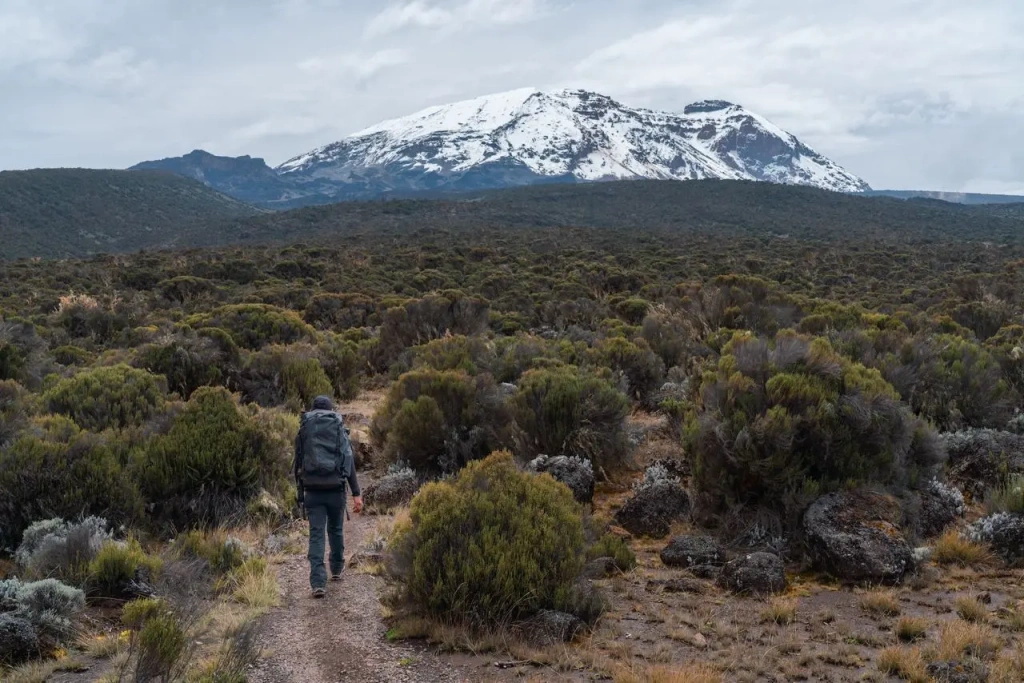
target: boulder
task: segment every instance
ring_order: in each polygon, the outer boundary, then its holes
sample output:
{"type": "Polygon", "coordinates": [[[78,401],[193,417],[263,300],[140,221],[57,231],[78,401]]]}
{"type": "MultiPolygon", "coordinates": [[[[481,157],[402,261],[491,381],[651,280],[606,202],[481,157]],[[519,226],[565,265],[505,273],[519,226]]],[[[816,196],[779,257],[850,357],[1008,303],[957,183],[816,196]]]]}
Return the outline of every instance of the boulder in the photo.
{"type": "Polygon", "coordinates": [[[361,471],[367,468],[372,464],[374,450],[367,435],[361,432],[350,432],[350,443],[352,448],[355,466],[357,470],[361,471]]]}
{"type": "Polygon", "coordinates": [[[690,510],[690,503],[688,495],[677,480],[659,480],[648,483],[635,489],[633,496],[616,512],[615,519],[618,524],[635,536],[649,536],[655,538],[663,538],[669,534],[670,526],[673,522],[685,519],[690,510]]]}
{"type": "Polygon", "coordinates": [[[1000,512],[983,518],[974,523],[968,530],[968,535],[973,541],[989,545],[996,554],[1009,564],[1016,565],[1024,563],[1024,514],[1000,512]]]}
{"type": "Polygon", "coordinates": [[[917,527],[920,534],[924,537],[930,537],[939,535],[950,525],[958,519],[963,517],[966,511],[966,505],[962,494],[958,489],[933,479],[919,492],[920,502],[917,517],[917,527]]]}
{"type": "Polygon", "coordinates": [[[690,573],[699,578],[710,580],[717,580],[721,573],[723,565],[700,564],[689,567],[690,573]]]}
{"type": "Polygon", "coordinates": [[[402,469],[387,475],[367,486],[363,491],[364,504],[369,512],[386,512],[409,503],[420,488],[420,483],[415,473],[410,469],[402,469]]]}
{"type": "Polygon", "coordinates": [[[914,566],[913,551],[897,524],[900,517],[900,507],[891,497],[868,491],[850,491],[828,494],[820,498],[809,507],[804,516],[803,525],[810,554],[816,566],[840,579],[873,584],[898,584],[914,566]]]}
{"type": "Polygon", "coordinates": [[[974,501],[982,501],[988,492],[1004,483],[1006,472],[1019,471],[1024,464],[1024,435],[991,429],[978,429],[972,428],[942,434],[941,439],[948,454],[947,468],[949,480],[974,501]]]}
{"type": "Polygon", "coordinates": [[[579,502],[585,504],[591,503],[593,499],[595,480],[593,469],[590,462],[582,458],[577,457],[559,456],[551,457],[542,455],[529,462],[526,470],[535,473],[548,473],[558,481],[566,485],[572,492],[575,499],[579,502]]]}
{"type": "Polygon", "coordinates": [[[721,566],[727,560],[725,551],[716,540],[708,536],[688,535],[681,535],[673,538],[660,554],[660,558],[666,566],[675,567],[691,567],[697,565],[721,566]]]}
{"type": "Polygon", "coordinates": [[[725,564],[722,568],[717,583],[735,593],[756,596],[766,596],[784,591],[787,585],[783,561],[775,554],[763,552],[755,552],[737,558],[725,564]]]}
{"type": "Polygon", "coordinates": [[[706,584],[698,580],[685,577],[663,580],[650,580],[645,584],[645,589],[650,592],[654,592],[659,589],[666,593],[678,593],[701,594],[707,593],[706,584]]]}
{"type": "Polygon", "coordinates": [[[542,610],[534,616],[520,624],[519,631],[532,643],[539,646],[549,646],[569,642],[574,639],[576,635],[586,628],[583,621],[572,614],[551,610],[542,610]]]}

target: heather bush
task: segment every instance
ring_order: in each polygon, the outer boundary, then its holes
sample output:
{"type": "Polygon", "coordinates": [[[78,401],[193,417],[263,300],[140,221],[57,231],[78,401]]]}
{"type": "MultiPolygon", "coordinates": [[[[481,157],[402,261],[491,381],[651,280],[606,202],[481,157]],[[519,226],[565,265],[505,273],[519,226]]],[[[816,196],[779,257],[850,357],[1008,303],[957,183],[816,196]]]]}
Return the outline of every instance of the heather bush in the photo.
{"type": "Polygon", "coordinates": [[[965,429],[942,434],[941,439],[948,456],[948,478],[966,494],[977,502],[983,500],[988,492],[1007,485],[1013,468],[1024,466],[1024,435],[989,429],[965,429]]]}
{"type": "Polygon", "coordinates": [[[351,328],[366,327],[369,323],[371,318],[377,311],[377,304],[372,298],[359,294],[340,294],[322,293],[312,297],[304,312],[304,318],[306,322],[321,330],[342,331],[351,328]]]}
{"type": "Polygon", "coordinates": [[[419,370],[404,374],[392,386],[385,401],[373,419],[371,434],[378,446],[383,448],[385,458],[392,462],[404,461],[419,472],[454,472],[469,461],[483,457],[508,442],[509,420],[507,410],[498,395],[493,379],[488,375],[471,377],[460,371],[419,370]]]}
{"type": "Polygon", "coordinates": [[[626,451],[624,421],[629,412],[629,400],[608,381],[570,366],[551,369],[529,371],[520,380],[517,391],[510,402],[517,429],[517,441],[522,457],[529,459],[541,454],[554,454],[581,457],[600,467],[615,467],[620,465],[626,451]]]}
{"type": "Polygon", "coordinates": [[[0,380],[0,448],[4,447],[12,441],[27,424],[30,411],[31,396],[20,384],[12,380],[0,380]]]}
{"type": "Polygon", "coordinates": [[[115,598],[131,597],[139,592],[139,587],[155,579],[163,565],[161,560],[146,553],[137,540],[132,539],[126,542],[109,540],[105,542],[89,564],[87,584],[91,594],[102,597],[115,598]]]}
{"type": "Polygon", "coordinates": [[[922,480],[941,462],[944,453],[927,426],[900,403],[898,394],[877,372],[839,356],[825,340],[782,331],[770,342],[739,332],[724,348],[716,370],[704,374],[699,403],[685,430],[686,445],[694,460],[693,484],[698,497],[698,510],[711,515],[739,506],[752,506],[779,514],[787,525],[795,525],[797,512],[814,496],[844,486],[872,483],[901,488],[922,480]]]}
{"type": "Polygon", "coordinates": [[[238,346],[256,351],[268,344],[289,344],[301,341],[310,341],[316,339],[316,333],[296,312],[265,304],[233,304],[217,308],[207,313],[200,313],[189,317],[186,321],[191,327],[214,327],[226,330],[238,346]]]}
{"type": "Polygon", "coordinates": [[[357,343],[339,336],[327,333],[318,348],[320,364],[332,386],[334,395],[343,400],[353,400],[358,394],[365,365],[365,361],[360,353],[357,343]]]}
{"type": "Polygon", "coordinates": [[[287,405],[297,411],[309,405],[316,396],[333,394],[333,385],[321,365],[318,350],[309,344],[296,344],[289,346],[271,345],[251,355],[242,374],[241,383],[245,400],[265,406],[287,405]]]}
{"type": "Polygon", "coordinates": [[[466,466],[454,480],[427,484],[412,502],[408,523],[398,525],[389,545],[389,569],[401,583],[406,600],[426,614],[484,624],[503,623],[535,614],[542,609],[566,609],[571,601],[573,589],[583,567],[585,548],[581,514],[568,489],[548,477],[535,477],[518,470],[509,452],[500,452],[466,466]]]}
{"type": "Polygon", "coordinates": [[[68,416],[84,429],[98,431],[110,428],[122,428],[141,425],[163,404],[165,395],[162,378],[145,371],[121,364],[108,367],[100,367],[84,370],[69,378],[61,381],[42,396],[50,411],[68,416]]]}
{"type": "Polygon", "coordinates": [[[483,338],[459,336],[446,336],[411,349],[412,364],[415,369],[430,369],[439,371],[458,370],[474,375],[487,370],[493,365],[495,352],[492,344],[483,338]]]}
{"type": "Polygon", "coordinates": [[[665,374],[665,365],[661,358],[650,349],[642,339],[638,344],[622,338],[608,338],[595,345],[592,356],[592,362],[599,367],[609,367],[624,378],[630,397],[650,407],[656,392],[664,382],[665,374]]]}
{"type": "Polygon", "coordinates": [[[484,299],[467,295],[460,291],[451,290],[404,302],[390,307],[384,312],[379,334],[379,342],[369,360],[381,372],[407,348],[423,344],[448,334],[473,335],[481,333],[487,329],[489,317],[489,303],[484,299]]]}
{"type": "Polygon", "coordinates": [[[239,364],[239,353],[230,337],[225,334],[218,335],[210,329],[197,332],[185,331],[169,335],[160,341],[142,346],[139,350],[135,362],[137,366],[165,377],[169,390],[177,393],[185,400],[200,386],[224,385],[237,371],[239,364]]]}
{"type": "Polygon", "coordinates": [[[128,457],[127,444],[115,433],[94,434],[80,431],[76,425],[65,418],[52,418],[38,427],[42,434],[26,433],[0,452],[0,548],[14,548],[21,540],[23,531],[37,520],[57,517],[71,519],[83,515],[97,515],[123,524],[141,518],[142,504],[137,485],[124,466],[128,457]]]}
{"type": "Polygon", "coordinates": [[[202,387],[193,394],[166,434],[156,438],[138,459],[137,470],[141,489],[153,508],[152,518],[181,529],[216,524],[244,511],[247,501],[264,490],[280,495],[286,487],[289,464],[284,445],[267,426],[239,409],[231,395],[224,389],[202,387]]]}

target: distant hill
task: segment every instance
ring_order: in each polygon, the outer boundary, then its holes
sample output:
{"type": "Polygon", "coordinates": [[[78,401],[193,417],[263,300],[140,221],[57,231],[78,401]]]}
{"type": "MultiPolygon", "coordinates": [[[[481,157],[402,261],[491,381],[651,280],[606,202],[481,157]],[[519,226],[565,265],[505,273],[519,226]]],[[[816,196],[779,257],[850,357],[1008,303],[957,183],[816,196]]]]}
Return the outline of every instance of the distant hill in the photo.
{"type": "Polygon", "coordinates": [[[191,226],[258,214],[260,210],[213,190],[199,182],[169,173],[71,169],[43,169],[39,170],[0,172],[0,258],[11,259],[26,256],[54,257],[77,256],[103,252],[119,252],[179,245],[181,237],[192,233],[191,226]]]}
{"type": "Polygon", "coordinates": [[[1024,195],[1009,195],[953,192],[917,190],[870,190],[864,193],[870,196],[884,196],[902,199],[929,199],[947,202],[972,205],[981,204],[1004,204],[1019,203],[1024,204],[1024,195]]]}
{"type": "MultiPolygon", "coordinates": [[[[20,213],[30,215],[34,229],[12,228],[9,219],[0,218],[0,237],[4,244],[3,257],[82,255],[150,249],[298,243],[328,243],[400,240],[414,233],[477,233],[545,228],[590,228],[613,231],[618,239],[656,240],[664,233],[755,234],[767,240],[797,238],[813,241],[856,241],[866,251],[891,239],[926,242],[949,240],[1019,244],[1024,238],[1024,205],[965,205],[929,200],[905,200],[838,193],[815,188],[750,181],[632,181],[534,186],[451,195],[442,198],[347,202],[253,215],[255,211],[184,179],[169,185],[166,175],[134,172],[93,177],[91,183],[57,182],[64,172],[44,172],[39,183],[24,183],[38,196],[48,197],[49,206],[22,193],[20,213]]],[[[0,207],[10,202],[10,190],[0,190],[0,207]]],[[[13,184],[0,174],[0,188],[13,184]]],[[[11,210],[0,208],[0,217],[11,210]]]]}
{"type": "Polygon", "coordinates": [[[560,227],[615,229],[619,235],[633,235],[638,239],[656,239],[661,232],[741,233],[763,235],[767,239],[797,238],[826,241],[860,241],[865,251],[898,235],[902,241],[972,240],[996,243],[1024,241],[1024,213],[940,202],[910,201],[839,193],[808,187],[746,181],[703,180],[686,182],[645,180],[578,184],[544,185],[469,193],[438,199],[391,200],[341,203],[309,207],[230,221],[213,230],[202,230],[186,241],[192,245],[308,243],[392,239],[426,231],[457,233],[560,227]]]}

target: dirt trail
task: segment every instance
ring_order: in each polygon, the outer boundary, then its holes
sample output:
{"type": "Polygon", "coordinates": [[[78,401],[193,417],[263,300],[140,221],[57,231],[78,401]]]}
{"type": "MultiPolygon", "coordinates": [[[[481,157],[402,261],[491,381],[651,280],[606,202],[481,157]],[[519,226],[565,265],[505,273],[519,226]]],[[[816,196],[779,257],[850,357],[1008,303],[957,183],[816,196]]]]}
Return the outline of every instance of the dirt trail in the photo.
{"type": "MultiPolygon", "coordinates": [[[[289,556],[278,568],[280,584],[284,593],[282,606],[266,616],[262,644],[268,655],[248,678],[254,683],[334,683],[348,681],[367,683],[454,683],[503,680],[484,658],[441,655],[409,644],[388,642],[378,597],[379,579],[347,568],[342,582],[329,584],[327,598],[312,600],[308,580],[308,563],[303,552],[289,556]]],[[[354,514],[345,524],[346,560],[361,547],[366,537],[373,533],[376,519],[354,514]]]]}

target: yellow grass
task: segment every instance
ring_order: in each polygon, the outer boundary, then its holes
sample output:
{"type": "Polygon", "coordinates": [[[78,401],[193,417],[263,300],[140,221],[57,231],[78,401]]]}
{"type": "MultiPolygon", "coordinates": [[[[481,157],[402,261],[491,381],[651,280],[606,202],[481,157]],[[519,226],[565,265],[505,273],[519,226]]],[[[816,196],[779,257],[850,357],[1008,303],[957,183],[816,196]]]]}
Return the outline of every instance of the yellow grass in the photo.
{"type": "Polygon", "coordinates": [[[231,574],[231,595],[233,600],[247,606],[257,613],[262,613],[280,604],[281,598],[281,593],[275,569],[261,558],[247,560],[231,574]]]}
{"type": "Polygon", "coordinates": [[[991,627],[977,623],[956,620],[945,623],[940,631],[937,658],[946,661],[953,661],[961,659],[965,655],[971,655],[983,658],[998,651],[1001,645],[998,636],[991,627]]]}
{"type": "Polygon", "coordinates": [[[937,540],[933,549],[932,559],[937,564],[944,566],[954,565],[961,567],[981,567],[990,565],[993,561],[993,556],[989,549],[962,536],[954,530],[949,530],[937,540]]]}
{"type": "Polygon", "coordinates": [[[913,617],[902,617],[898,621],[894,629],[894,633],[901,642],[915,642],[926,637],[928,623],[925,619],[913,617]]]}
{"type": "Polygon", "coordinates": [[[886,674],[916,683],[927,683],[930,679],[927,673],[925,663],[920,649],[894,646],[886,648],[879,653],[877,664],[880,671],[886,674]]]}
{"type": "Polygon", "coordinates": [[[954,603],[954,607],[959,617],[964,620],[970,622],[983,623],[988,620],[988,611],[985,605],[975,598],[966,596],[960,596],[955,599],[954,603]]]}
{"type": "Polygon", "coordinates": [[[1013,652],[1005,655],[994,662],[990,670],[989,683],[1019,683],[1024,680],[1024,646],[1020,646],[1013,652]]]}
{"type": "Polygon", "coordinates": [[[894,591],[888,590],[875,590],[863,595],[860,601],[860,607],[868,613],[885,616],[898,616],[901,610],[898,597],[894,591]]]}
{"type": "Polygon", "coordinates": [[[798,603],[796,599],[790,598],[775,597],[770,600],[766,606],[760,613],[760,618],[763,623],[774,623],[778,625],[788,625],[795,621],[798,603]]]}
{"type": "Polygon", "coordinates": [[[612,679],[614,683],[723,683],[724,679],[714,668],[706,664],[691,664],[682,666],[656,666],[651,668],[629,669],[622,667],[618,670],[612,672],[612,679]]]}

